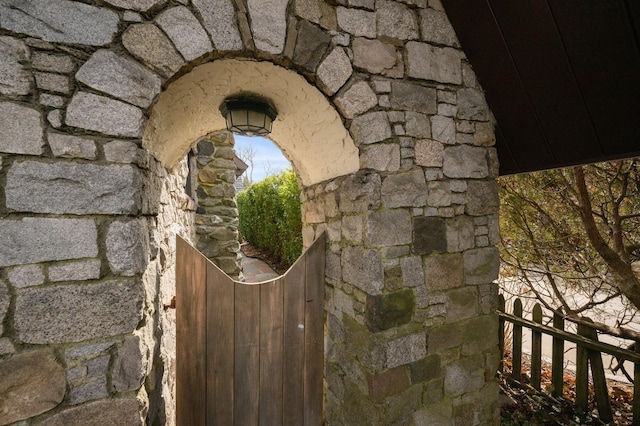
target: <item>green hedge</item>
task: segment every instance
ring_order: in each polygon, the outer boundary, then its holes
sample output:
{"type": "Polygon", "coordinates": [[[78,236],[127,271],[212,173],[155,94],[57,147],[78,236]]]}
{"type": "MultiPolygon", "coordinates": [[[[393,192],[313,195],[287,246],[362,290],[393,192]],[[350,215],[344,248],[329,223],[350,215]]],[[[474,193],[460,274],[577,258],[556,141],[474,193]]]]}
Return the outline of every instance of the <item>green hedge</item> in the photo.
{"type": "Polygon", "coordinates": [[[270,176],[242,191],[237,196],[237,200],[239,215],[239,231],[243,239],[256,247],[274,254],[282,261],[290,265],[300,256],[302,249],[301,222],[300,189],[295,172],[291,169],[287,169],[279,174],[270,176]]]}

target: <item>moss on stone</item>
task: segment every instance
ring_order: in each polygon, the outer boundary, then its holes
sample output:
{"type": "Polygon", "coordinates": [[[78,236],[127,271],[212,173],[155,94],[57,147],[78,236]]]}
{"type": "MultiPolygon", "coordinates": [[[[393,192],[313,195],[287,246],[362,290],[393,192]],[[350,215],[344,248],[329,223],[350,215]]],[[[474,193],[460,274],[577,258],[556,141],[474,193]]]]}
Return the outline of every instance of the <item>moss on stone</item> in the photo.
{"type": "Polygon", "coordinates": [[[425,405],[433,404],[438,402],[442,400],[444,392],[444,378],[438,378],[427,382],[424,386],[424,391],[423,400],[425,405]]]}
{"type": "Polygon", "coordinates": [[[426,217],[422,218],[417,218],[414,220],[413,245],[415,254],[427,255],[436,252],[446,252],[447,248],[446,228],[444,219],[439,217],[426,217]]]}
{"type": "Polygon", "coordinates": [[[438,354],[431,354],[409,365],[410,371],[411,384],[415,384],[425,382],[441,377],[440,358],[438,354]]]}
{"type": "Polygon", "coordinates": [[[386,411],[386,424],[391,425],[411,424],[410,420],[412,417],[414,412],[419,410],[422,406],[422,397],[423,387],[420,385],[415,385],[410,387],[401,393],[392,396],[386,399],[387,406],[386,411]]]}
{"type": "Polygon", "coordinates": [[[377,295],[367,297],[366,306],[366,318],[367,326],[372,332],[377,332],[400,326],[409,323],[413,314],[416,303],[414,294],[409,288],[395,292],[377,295]]]}

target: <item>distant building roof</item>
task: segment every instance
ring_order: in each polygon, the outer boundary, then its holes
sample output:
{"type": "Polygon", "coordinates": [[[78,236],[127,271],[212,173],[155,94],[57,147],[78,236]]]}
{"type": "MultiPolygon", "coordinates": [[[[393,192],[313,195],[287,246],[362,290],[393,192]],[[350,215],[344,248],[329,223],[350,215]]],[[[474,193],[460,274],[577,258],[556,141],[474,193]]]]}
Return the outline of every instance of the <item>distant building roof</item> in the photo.
{"type": "Polygon", "coordinates": [[[233,160],[236,168],[235,170],[236,178],[240,177],[246,170],[248,166],[245,162],[236,155],[235,155],[233,160]]]}

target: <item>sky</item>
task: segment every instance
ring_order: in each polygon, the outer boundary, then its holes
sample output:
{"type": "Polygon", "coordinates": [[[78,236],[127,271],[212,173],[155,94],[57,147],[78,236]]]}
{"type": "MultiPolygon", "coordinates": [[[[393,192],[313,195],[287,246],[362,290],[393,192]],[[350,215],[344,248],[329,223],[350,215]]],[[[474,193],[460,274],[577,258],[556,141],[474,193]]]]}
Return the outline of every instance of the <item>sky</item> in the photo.
{"type": "MultiPolygon", "coordinates": [[[[267,172],[271,172],[270,174],[278,173],[291,165],[274,143],[268,139],[260,137],[250,137],[234,135],[235,141],[235,148],[237,153],[241,153],[244,148],[252,145],[255,150],[254,160],[253,181],[257,182],[263,179],[267,176],[267,172]]],[[[248,169],[245,174],[251,173],[248,169]]]]}

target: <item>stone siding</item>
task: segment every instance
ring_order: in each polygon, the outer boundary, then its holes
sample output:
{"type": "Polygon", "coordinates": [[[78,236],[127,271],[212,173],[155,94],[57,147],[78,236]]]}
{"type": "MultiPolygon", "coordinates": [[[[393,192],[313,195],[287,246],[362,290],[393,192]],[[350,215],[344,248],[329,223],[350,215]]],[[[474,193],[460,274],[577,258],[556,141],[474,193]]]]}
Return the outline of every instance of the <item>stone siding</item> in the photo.
{"type": "MultiPolygon", "coordinates": [[[[153,141],[141,140],[164,116],[153,116],[164,94],[200,67],[236,59],[243,63],[269,62],[294,74],[335,111],[339,128],[351,136],[332,146],[358,153],[361,168],[321,182],[309,182],[303,190],[303,238],[306,247],[325,229],[328,236],[326,275],[325,419],[327,424],[497,424],[497,303],[498,233],[497,163],[491,114],[475,76],[438,0],[391,1],[255,0],[132,1],[0,0],[0,268],[0,424],[66,424],[70,425],[175,424],[175,311],[167,307],[175,294],[175,235],[196,243],[232,275],[237,272],[237,212],[233,203],[232,143],[220,135],[197,147],[201,197],[200,215],[185,191],[189,167],[182,144],[164,164],[152,157],[153,141]]],[[[183,123],[164,122],[165,135],[186,124],[192,132],[206,128],[191,141],[192,146],[215,130],[186,113],[183,123]]],[[[227,85],[213,74],[188,88],[184,95],[220,90],[227,85]]],[[[297,164],[305,165],[303,140],[289,141],[286,154],[297,164]]],[[[277,84],[281,96],[300,97],[306,91],[286,92],[287,84],[277,84]]],[[[284,108],[275,123],[296,114],[284,108]]],[[[341,158],[339,148],[325,158],[341,158]]],[[[305,177],[326,175],[304,171],[305,177]]],[[[207,115],[218,114],[216,104],[207,115]]]]}

